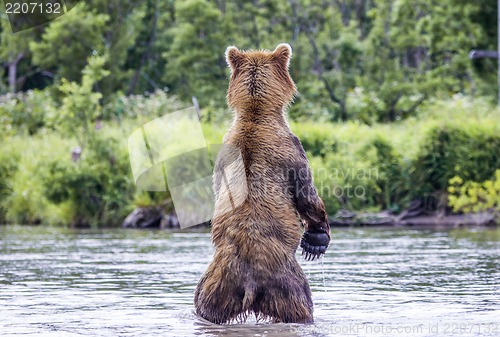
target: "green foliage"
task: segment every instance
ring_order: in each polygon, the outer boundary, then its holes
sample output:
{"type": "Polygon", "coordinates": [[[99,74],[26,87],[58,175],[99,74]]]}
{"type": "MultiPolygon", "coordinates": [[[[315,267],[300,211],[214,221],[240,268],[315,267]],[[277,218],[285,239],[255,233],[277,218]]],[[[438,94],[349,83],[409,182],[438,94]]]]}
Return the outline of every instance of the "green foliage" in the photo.
{"type": "Polygon", "coordinates": [[[227,32],[222,15],[213,2],[201,0],[187,0],[175,3],[176,21],[176,26],[171,29],[172,43],[168,51],[162,54],[166,62],[165,79],[171,86],[177,88],[176,93],[182,98],[190,100],[192,96],[198,97],[203,105],[214,104],[224,101],[226,81],[225,64],[223,53],[227,43],[227,32]]]}
{"type": "Polygon", "coordinates": [[[106,120],[112,120],[114,119],[121,120],[133,118],[134,119],[138,118],[142,119],[146,122],[154,118],[160,117],[170,112],[176,111],[188,107],[185,103],[181,102],[177,97],[169,95],[167,92],[159,89],[153,92],[142,95],[129,95],[131,96],[120,95],[106,104],[103,108],[102,114],[102,118],[106,120]]]}
{"type": "Polygon", "coordinates": [[[90,10],[85,3],[81,3],[78,7],[50,23],[42,36],[41,41],[32,41],[30,44],[30,49],[33,54],[32,62],[36,65],[50,71],[54,71],[59,78],[65,78],[71,81],[79,81],[81,78],[82,70],[87,64],[87,59],[95,52],[104,52],[104,42],[101,35],[110,17],[106,14],[90,10]]]}
{"type": "Polygon", "coordinates": [[[493,126],[468,120],[460,123],[450,123],[446,125],[439,125],[433,128],[429,132],[415,164],[415,186],[420,193],[430,193],[434,191],[445,191],[451,178],[458,175],[467,180],[478,181],[483,181],[492,177],[495,171],[500,165],[500,159],[497,154],[500,144],[500,134],[497,126],[493,126]]]}
{"type": "Polygon", "coordinates": [[[25,133],[32,135],[41,130],[47,123],[47,111],[53,107],[54,103],[50,94],[48,91],[36,91],[28,91],[24,93],[8,94],[0,97],[0,129],[4,136],[8,134],[14,134],[25,133]]]}
{"type": "Polygon", "coordinates": [[[17,136],[10,138],[8,143],[2,143],[0,155],[0,222],[57,224],[79,226],[118,226],[130,210],[131,211],[134,199],[135,187],[131,178],[129,159],[123,137],[119,131],[119,137],[111,133],[99,134],[77,162],[71,162],[71,147],[75,144],[73,140],[61,138],[58,134],[44,135],[40,134],[27,138],[17,136]]]}
{"type": "Polygon", "coordinates": [[[453,177],[449,182],[448,190],[449,194],[448,198],[449,204],[455,212],[463,212],[467,213],[484,211],[492,209],[500,212],[500,169],[496,169],[494,178],[491,180],[487,180],[481,183],[470,181],[463,182],[463,179],[458,176],[453,177]]]}
{"type": "Polygon", "coordinates": [[[496,1],[488,0],[479,3],[456,0],[430,1],[391,0],[329,1],[295,0],[291,1],[268,0],[259,2],[186,0],[182,1],[162,1],[150,0],[126,1],[91,0],[80,3],[68,13],[37,29],[11,34],[7,20],[3,20],[0,32],[0,61],[6,68],[5,74],[0,76],[0,92],[44,88],[51,84],[58,88],[62,78],[79,83],[90,55],[109,55],[102,67],[110,72],[95,84],[94,91],[102,93],[102,102],[109,103],[122,94],[141,94],[166,89],[188,105],[194,95],[209,113],[207,120],[219,120],[225,105],[228,72],[223,55],[225,48],[232,44],[244,49],[274,48],[279,42],[290,42],[294,51],[290,71],[301,93],[290,113],[292,119],[300,121],[313,118],[318,121],[358,120],[368,124],[405,119],[423,110],[422,104],[433,98],[447,99],[457,93],[472,95],[494,95],[496,61],[488,59],[470,61],[467,56],[471,49],[493,49],[496,44],[496,1]]]}
{"type": "Polygon", "coordinates": [[[93,144],[79,162],[73,163],[54,161],[47,163],[46,174],[43,178],[44,191],[48,200],[58,205],[62,204],[65,211],[65,216],[73,226],[87,226],[98,227],[104,224],[108,226],[118,226],[129,211],[134,192],[133,183],[130,178],[128,157],[124,151],[119,148],[116,140],[108,138],[97,138],[93,144]]]}
{"type": "Polygon", "coordinates": [[[310,160],[317,188],[325,203],[328,211],[331,215],[341,208],[358,209],[388,208],[397,211],[403,209],[414,198],[430,198],[440,201],[448,186],[449,179],[456,175],[475,181],[483,181],[491,178],[500,165],[496,149],[500,148],[500,125],[497,111],[480,100],[473,102],[458,96],[456,100],[445,103],[437,102],[426,106],[424,119],[409,119],[402,123],[387,125],[376,124],[370,127],[359,123],[331,124],[291,123],[292,129],[301,140],[310,160]],[[465,113],[470,114],[466,122],[460,120],[465,113]],[[475,112],[470,111],[474,106],[475,112]]]}
{"type": "Polygon", "coordinates": [[[102,56],[93,56],[88,59],[88,63],[83,70],[81,83],[71,82],[65,79],[62,80],[59,89],[63,95],[61,106],[52,110],[49,116],[52,127],[67,135],[75,135],[82,147],[93,140],[95,133],[92,127],[92,122],[96,120],[101,114],[101,106],[98,101],[103,97],[101,93],[93,91],[94,85],[100,80],[108,75],[109,71],[103,69],[103,66],[106,61],[106,57],[102,56]]]}
{"type": "MultiPolygon", "coordinates": [[[[11,179],[16,172],[18,168],[19,157],[19,153],[16,153],[12,148],[8,148],[2,144],[0,146],[0,200],[5,200],[8,196],[12,194],[12,190],[11,179]]],[[[5,207],[6,205],[2,202],[0,202],[0,223],[6,222],[6,213],[7,209],[5,207]]]]}
{"type": "Polygon", "coordinates": [[[30,57],[29,46],[29,42],[37,38],[38,32],[31,30],[27,30],[12,34],[9,22],[6,18],[2,18],[0,25],[0,64],[7,68],[5,82],[1,76],[0,79],[0,94],[3,94],[7,92],[15,93],[24,80],[19,78],[18,73],[27,73],[32,71],[33,65],[27,65],[22,61],[30,57]]]}
{"type": "Polygon", "coordinates": [[[311,163],[316,186],[325,203],[328,212],[333,215],[339,208],[358,209],[374,206],[374,200],[373,196],[379,193],[376,181],[378,174],[378,167],[373,165],[368,155],[371,150],[371,139],[377,136],[369,127],[355,123],[348,123],[344,125],[300,123],[302,124],[292,124],[292,129],[300,139],[311,163]],[[356,143],[355,139],[362,134],[364,138],[362,143],[356,143]]]}
{"type": "Polygon", "coordinates": [[[407,171],[408,167],[404,165],[402,154],[396,151],[389,141],[384,136],[377,135],[369,145],[364,148],[361,155],[365,156],[369,160],[370,166],[376,168],[375,174],[371,177],[375,184],[374,192],[376,192],[372,201],[373,206],[378,205],[384,208],[400,209],[405,205],[411,201],[411,189],[409,176],[407,171]]]}
{"type": "Polygon", "coordinates": [[[43,185],[43,179],[48,161],[69,159],[63,156],[69,156],[68,143],[55,136],[37,135],[29,138],[17,137],[10,138],[8,142],[2,144],[1,159],[1,178],[0,185],[4,186],[0,200],[0,207],[4,220],[11,223],[22,223],[32,224],[36,223],[61,224],[65,222],[59,209],[49,202],[46,197],[43,185]]]}
{"type": "MultiPolygon", "coordinates": [[[[407,173],[408,163],[404,160],[399,148],[394,147],[398,144],[394,138],[388,138],[382,130],[355,123],[348,123],[344,125],[326,124],[292,124],[292,128],[300,139],[310,159],[316,186],[326,205],[328,211],[331,215],[341,208],[355,209],[378,208],[389,208],[400,209],[408,202],[409,180],[407,173]]],[[[401,137],[404,132],[401,126],[397,128],[392,128],[393,136],[401,137]]]]}
{"type": "Polygon", "coordinates": [[[337,148],[337,141],[335,136],[331,134],[331,129],[322,127],[320,124],[309,124],[299,128],[297,128],[296,132],[301,141],[302,145],[304,149],[309,155],[314,156],[318,156],[324,158],[328,154],[332,152],[336,152],[337,148]]]}

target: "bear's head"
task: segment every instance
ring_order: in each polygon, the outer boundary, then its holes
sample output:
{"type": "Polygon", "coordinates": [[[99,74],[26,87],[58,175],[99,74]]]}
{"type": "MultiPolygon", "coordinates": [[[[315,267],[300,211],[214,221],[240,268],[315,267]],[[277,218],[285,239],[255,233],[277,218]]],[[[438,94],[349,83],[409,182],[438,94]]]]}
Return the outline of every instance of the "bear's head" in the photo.
{"type": "Polygon", "coordinates": [[[227,48],[226,53],[226,59],[231,71],[231,76],[227,96],[228,105],[236,111],[252,111],[256,113],[263,112],[271,112],[275,110],[281,112],[292,100],[296,92],[296,87],[288,71],[290,61],[292,53],[291,47],[288,44],[284,43],[277,46],[274,51],[241,51],[233,46],[227,48]]]}

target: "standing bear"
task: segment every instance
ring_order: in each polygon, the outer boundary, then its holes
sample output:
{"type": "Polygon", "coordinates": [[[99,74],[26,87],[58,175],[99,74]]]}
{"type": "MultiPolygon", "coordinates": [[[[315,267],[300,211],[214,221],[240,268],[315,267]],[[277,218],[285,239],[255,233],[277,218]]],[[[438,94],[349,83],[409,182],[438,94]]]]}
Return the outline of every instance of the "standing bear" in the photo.
{"type": "Polygon", "coordinates": [[[295,256],[299,243],[307,260],[314,259],[325,253],[330,240],[329,225],[323,203],[314,187],[308,161],[299,139],[292,133],[286,120],[285,111],[296,93],[296,87],[288,71],[292,50],[288,44],[279,44],[274,51],[242,51],[230,46],[225,53],[231,74],[227,97],[228,104],[234,111],[234,120],[222,143],[232,150],[219,152],[214,171],[215,208],[212,223],[212,239],[215,249],[213,260],[197,285],[194,300],[197,314],[210,322],[221,324],[235,320],[243,322],[252,311],[258,320],[269,319],[274,322],[295,323],[313,323],[313,306],[309,284],[295,256]],[[244,180],[243,194],[230,196],[231,184],[240,184],[244,180]],[[227,178],[230,168],[238,165],[237,156],[241,159],[240,171],[227,178]]]}

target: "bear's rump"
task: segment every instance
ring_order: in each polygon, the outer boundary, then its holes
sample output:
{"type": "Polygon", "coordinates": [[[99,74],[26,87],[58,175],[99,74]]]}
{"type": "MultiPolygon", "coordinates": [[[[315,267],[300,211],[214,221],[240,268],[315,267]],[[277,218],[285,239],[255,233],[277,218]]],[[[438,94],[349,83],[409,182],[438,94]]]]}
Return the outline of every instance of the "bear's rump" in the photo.
{"type": "Polygon", "coordinates": [[[266,266],[261,265],[262,261],[248,260],[239,256],[234,256],[230,250],[218,250],[207,271],[198,285],[195,296],[195,302],[199,304],[197,310],[201,316],[211,318],[221,323],[234,319],[245,318],[248,312],[254,312],[258,318],[270,317],[278,321],[301,321],[306,322],[312,319],[312,304],[309,286],[304,274],[294,256],[285,258],[280,265],[266,266]],[[231,308],[231,311],[219,311],[220,308],[231,308]]]}

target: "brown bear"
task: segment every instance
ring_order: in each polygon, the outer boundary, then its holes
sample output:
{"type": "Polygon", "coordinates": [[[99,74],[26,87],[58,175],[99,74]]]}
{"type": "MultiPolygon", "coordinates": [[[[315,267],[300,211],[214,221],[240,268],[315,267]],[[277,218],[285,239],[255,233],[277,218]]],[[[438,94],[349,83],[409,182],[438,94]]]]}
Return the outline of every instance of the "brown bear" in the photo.
{"type": "Polygon", "coordinates": [[[235,111],[233,123],[222,143],[237,149],[242,158],[244,178],[246,182],[246,197],[237,205],[221,188],[228,162],[219,152],[214,171],[215,209],[212,221],[212,239],[215,249],[213,260],[197,285],[194,300],[197,314],[210,322],[221,324],[233,321],[244,321],[252,311],[258,320],[269,319],[274,322],[295,323],[313,323],[313,306],[308,282],[294,254],[300,243],[307,260],[311,260],[325,253],[330,240],[329,225],[323,203],[314,187],[308,161],[299,139],[292,133],[286,120],[285,111],[296,93],[296,87],[288,72],[292,50],[288,44],[281,44],[273,51],[242,51],[230,46],[225,53],[231,74],[227,97],[228,106],[235,111]],[[306,227],[303,234],[301,223],[306,227]]]}

